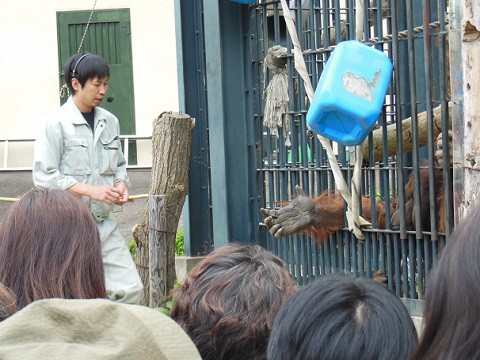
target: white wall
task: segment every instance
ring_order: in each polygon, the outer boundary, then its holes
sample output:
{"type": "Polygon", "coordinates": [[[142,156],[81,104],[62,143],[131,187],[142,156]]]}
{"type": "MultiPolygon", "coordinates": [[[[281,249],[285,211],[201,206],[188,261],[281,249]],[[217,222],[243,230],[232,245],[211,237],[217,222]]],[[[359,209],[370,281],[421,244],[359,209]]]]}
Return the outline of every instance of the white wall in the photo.
{"type": "MultiPolygon", "coordinates": [[[[58,83],[58,59],[56,11],[91,10],[94,0],[85,1],[75,0],[28,0],[14,1],[0,0],[0,110],[0,138],[33,138],[35,134],[35,120],[38,114],[49,111],[59,106],[58,83]]],[[[151,136],[152,122],[162,111],[178,111],[174,0],[98,0],[96,9],[130,8],[135,106],[136,134],[144,136],[151,136]]],[[[31,165],[31,145],[22,153],[18,151],[9,151],[9,166],[27,162],[25,166],[31,165]]],[[[3,160],[3,143],[0,142],[0,168],[3,160]]]]}

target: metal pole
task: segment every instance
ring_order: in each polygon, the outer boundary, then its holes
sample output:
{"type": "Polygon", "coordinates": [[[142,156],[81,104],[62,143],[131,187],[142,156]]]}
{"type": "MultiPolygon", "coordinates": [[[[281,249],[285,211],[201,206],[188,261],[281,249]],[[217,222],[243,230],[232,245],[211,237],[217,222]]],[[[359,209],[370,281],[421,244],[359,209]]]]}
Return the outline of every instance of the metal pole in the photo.
{"type": "Polygon", "coordinates": [[[449,35],[449,49],[451,99],[450,106],[452,115],[453,149],[453,172],[454,214],[455,222],[458,222],[460,218],[459,210],[464,198],[464,173],[462,167],[454,164],[461,164],[463,157],[463,134],[464,130],[463,113],[463,90],[462,85],[463,79],[462,66],[461,22],[461,0],[453,0],[450,4],[450,11],[449,22],[450,26],[449,35]]]}

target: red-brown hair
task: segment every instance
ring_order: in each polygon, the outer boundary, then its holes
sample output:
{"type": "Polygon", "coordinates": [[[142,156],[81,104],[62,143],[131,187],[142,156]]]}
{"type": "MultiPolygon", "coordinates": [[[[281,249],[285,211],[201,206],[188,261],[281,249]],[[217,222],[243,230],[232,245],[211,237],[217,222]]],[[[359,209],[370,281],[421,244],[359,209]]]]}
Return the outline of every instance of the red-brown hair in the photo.
{"type": "Polygon", "coordinates": [[[267,344],[274,319],[281,306],[297,289],[297,284],[284,265],[283,261],[271,253],[256,245],[229,244],[212,252],[187,275],[184,283],[176,288],[173,295],[173,306],[171,315],[192,339],[204,360],[234,360],[247,359],[251,360],[266,359],[267,344]]]}
{"type": "Polygon", "coordinates": [[[106,298],[106,293],[99,232],[95,222],[88,209],[80,199],[66,190],[33,188],[9,209],[3,224],[0,228],[0,281],[14,292],[17,298],[17,308],[21,309],[35,300],[51,298],[80,299],[97,298],[106,298]]]}

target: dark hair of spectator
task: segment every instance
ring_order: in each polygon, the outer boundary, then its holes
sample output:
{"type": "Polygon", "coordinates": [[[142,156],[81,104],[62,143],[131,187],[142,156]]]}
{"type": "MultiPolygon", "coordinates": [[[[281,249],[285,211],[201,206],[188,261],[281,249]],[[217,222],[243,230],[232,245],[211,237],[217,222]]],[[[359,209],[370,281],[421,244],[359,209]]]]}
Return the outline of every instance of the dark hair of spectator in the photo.
{"type": "Polygon", "coordinates": [[[100,80],[110,77],[110,73],[109,66],[105,59],[98,55],[85,52],[80,52],[70,57],[65,64],[64,73],[64,78],[71,94],[75,94],[75,91],[72,86],[72,79],[74,78],[78,79],[79,83],[83,87],[88,79],[93,79],[97,78],[100,80]]]}
{"type": "Polygon", "coordinates": [[[35,300],[53,298],[76,299],[105,298],[106,293],[99,232],[93,217],[81,199],[66,190],[34,188],[29,191],[17,202],[11,206],[0,229],[0,281],[14,292],[17,298],[17,308],[21,309],[35,300]]]}
{"type": "Polygon", "coordinates": [[[302,289],[285,303],[277,315],[272,331],[268,349],[268,359],[275,360],[351,359],[359,360],[390,359],[409,359],[417,343],[417,335],[412,319],[402,302],[384,285],[370,279],[360,278],[356,279],[346,275],[327,275],[302,289]]]}
{"type": "Polygon", "coordinates": [[[173,295],[173,306],[171,315],[189,335],[197,347],[204,360],[266,359],[266,352],[269,336],[274,319],[282,303],[298,290],[296,282],[285,267],[281,259],[257,245],[230,244],[213,251],[187,275],[184,283],[176,288],[173,295]]]}
{"type": "Polygon", "coordinates": [[[456,226],[441,254],[439,262],[431,273],[427,285],[425,320],[425,327],[419,344],[413,359],[480,359],[480,328],[479,324],[480,314],[480,237],[479,233],[480,215],[480,207],[476,207],[469,216],[456,226]]]}

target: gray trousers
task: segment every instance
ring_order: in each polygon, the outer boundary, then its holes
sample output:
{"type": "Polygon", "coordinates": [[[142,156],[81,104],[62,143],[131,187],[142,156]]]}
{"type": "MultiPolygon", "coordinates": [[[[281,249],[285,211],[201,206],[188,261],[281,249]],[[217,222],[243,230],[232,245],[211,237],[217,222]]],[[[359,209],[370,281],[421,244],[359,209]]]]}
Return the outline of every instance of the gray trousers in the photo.
{"type": "Polygon", "coordinates": [[[118,230],[116,221],[107,217],[104,221],[97,222],[102,243],[102,254],[105,276],[105,280],[107,295],[108,299],[123,303],[134,304],[139,304],[143,296],[143,286],[135,265],[124,239],[118,230]]]}

